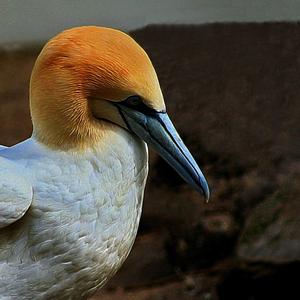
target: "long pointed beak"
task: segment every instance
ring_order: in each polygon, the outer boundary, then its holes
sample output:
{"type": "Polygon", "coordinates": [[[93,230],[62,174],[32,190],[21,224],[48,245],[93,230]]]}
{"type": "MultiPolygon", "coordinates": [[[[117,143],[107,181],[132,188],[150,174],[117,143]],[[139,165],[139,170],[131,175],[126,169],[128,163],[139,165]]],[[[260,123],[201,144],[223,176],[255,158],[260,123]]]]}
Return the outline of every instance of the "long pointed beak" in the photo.
{"type": "Polygon", "coordinates": [[[130,108],[121,104],[116,104],[128,128],[141,138],[169,163],[186,182],[198,191],[202,193],[207,201],[209,200],[209,188],[206,179],[189,151],[181,139],[166,112],[149,112],[143,113],[130,108]]]}

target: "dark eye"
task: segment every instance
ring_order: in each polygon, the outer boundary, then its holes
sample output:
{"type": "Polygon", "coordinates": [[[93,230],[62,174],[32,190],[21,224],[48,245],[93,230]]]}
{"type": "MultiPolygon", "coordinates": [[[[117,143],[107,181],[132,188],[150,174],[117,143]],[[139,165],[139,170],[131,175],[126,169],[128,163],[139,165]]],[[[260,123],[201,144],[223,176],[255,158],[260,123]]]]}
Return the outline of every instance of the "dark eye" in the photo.
{"type": "Polygon", "coordinates": [[[126,104],[128,104],[130,106],[139,106],[137,105],[141,104],[142,101],[140,97],[136,95],[132,96],[131,96],[126,99],[126,104]]]}
{"type": "Polygon", "coordinates": [[[121,102],[122,105],[126,106],[131,109],[145,114],[152,114],[156,112],[155,110],[149,107],[143,102],[141,97],[137,95],[132,95],[134,96],[130,96],[126,99],[121,102]]]}

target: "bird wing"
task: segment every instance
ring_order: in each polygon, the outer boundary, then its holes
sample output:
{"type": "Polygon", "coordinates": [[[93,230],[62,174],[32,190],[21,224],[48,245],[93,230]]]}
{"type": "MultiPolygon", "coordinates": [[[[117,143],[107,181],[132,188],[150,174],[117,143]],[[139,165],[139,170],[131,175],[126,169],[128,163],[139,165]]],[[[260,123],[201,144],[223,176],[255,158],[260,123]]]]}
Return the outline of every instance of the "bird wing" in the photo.
{"type": "Polygon", "coordinates": [[[31,184],[22,175],[22,171],[5,158],[0,157],[0,228],[5,227],[18,220],[24,215],[30,206],[33,198],[33,192],[31,184]]]}
{"type": "Polygon", "coordinates": [[[0,150],[6,149],[8,147],[1,145],[0,146],[0,150]]]}

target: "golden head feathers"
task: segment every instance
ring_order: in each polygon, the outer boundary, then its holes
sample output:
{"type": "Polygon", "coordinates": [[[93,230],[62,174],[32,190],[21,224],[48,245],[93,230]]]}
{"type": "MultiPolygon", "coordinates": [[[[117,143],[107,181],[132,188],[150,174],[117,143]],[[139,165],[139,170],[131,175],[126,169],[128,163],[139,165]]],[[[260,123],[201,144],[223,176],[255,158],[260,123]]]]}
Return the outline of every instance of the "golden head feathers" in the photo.
{"type": "MultiPolygon", "coordinates": [[[[106,100],[114,102],[121,101],[132,95],[139,95],[144,103],[151,108],[158,110],[166,109],[155,70],[146,52],[128,35],[120,31],[107,28],[91,26],[85,26],[67,30],[59,34],[48,42],[41,52],[36,62],[31,76],[30,93],[31,112],[34,126],[34,133],[39,140],[51,146],[70,148],[98,140],[101,134],[98,122],[92,115],[90,99],[106,100]]],[[[110,109],[105,111],[110,114],[110,109]]]]}

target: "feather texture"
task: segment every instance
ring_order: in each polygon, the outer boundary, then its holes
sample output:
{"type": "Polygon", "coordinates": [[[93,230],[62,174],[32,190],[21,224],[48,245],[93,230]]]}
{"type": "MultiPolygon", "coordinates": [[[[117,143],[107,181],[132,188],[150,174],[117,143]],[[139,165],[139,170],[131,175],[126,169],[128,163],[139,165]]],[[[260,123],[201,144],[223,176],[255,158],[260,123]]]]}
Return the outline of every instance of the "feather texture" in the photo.
{"type": "MultiPolygon", "coordinates": [[[[13,147],[2,150],[0,154],[1,159],[0,166],[9,171],[19,169],[23,179],[18,182],[15,194],[21,204],[28,206],[24,196],[32,196],[30,185],[34,191],[31,205],[25,216],[17,222],[0,230],[0,291],[1,299],[84,299],[107,281],[119,268],[128,255],[135,238],[141,213],[143,193],[147,171],[147,148],[145,144],[121,128],[117,126],[108,139],[103,141],[105,146],[91,148],[81,152],[54,151],[38,143],[32,138],[13,147]]],[[[11,172],[7,178],[1,175],[0,184],[14,179],[17,173],[11,172]]],[[[1,200],[5,198],[5,188],[1,192],[1,200]]]]}

